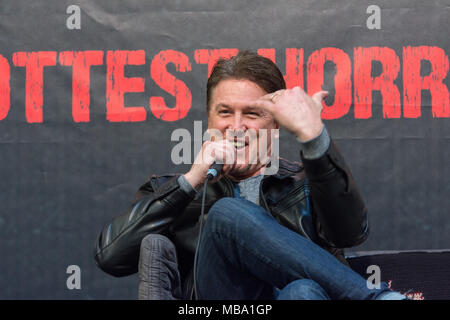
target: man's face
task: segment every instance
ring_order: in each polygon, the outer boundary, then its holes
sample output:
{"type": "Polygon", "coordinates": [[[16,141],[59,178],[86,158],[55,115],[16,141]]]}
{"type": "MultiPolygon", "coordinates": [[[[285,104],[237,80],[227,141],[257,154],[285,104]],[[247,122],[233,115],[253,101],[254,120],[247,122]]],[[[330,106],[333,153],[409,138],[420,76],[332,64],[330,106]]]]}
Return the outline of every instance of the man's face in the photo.
{"type": "MultiPolygon", "coordinates": [[[[253,102],[262,96],[268,93],[252,81],[246,80],[229,79],[223,80],[213,89],[210,104],[210,109],[208,117],[208,129],[215,129],[221,132],[223,138],[231,141],[235,141],[236,155],[235,163],[228,175],[237,180],[241,180],[259,174],[266,163],[260,156],[265,154],[270,158],[271,148],[271,129],[279,129],[278,124],[274,120],[271,114],[259,108],[252,106],[253,102]],[[264,149],[262,154],[257,149],[260,144],[264,149]],[[266,135],[262,134],[261,129],[265,129],[266,135]]],[[[215,136],[212,131],[210,136],[215,136]]]]}

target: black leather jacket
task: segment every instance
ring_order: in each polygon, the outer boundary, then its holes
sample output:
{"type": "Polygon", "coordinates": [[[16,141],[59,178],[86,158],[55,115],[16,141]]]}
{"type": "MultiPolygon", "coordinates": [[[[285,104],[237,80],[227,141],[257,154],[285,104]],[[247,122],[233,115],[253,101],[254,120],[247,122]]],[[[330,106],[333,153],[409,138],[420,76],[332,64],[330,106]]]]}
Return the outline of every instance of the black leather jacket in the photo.
{"type": "MultiPolygon", "coordinates": [[[[310,160],[304,159],[301,152],[302,163],[280,159],[278,173],[271,176],[265,176],[262,180],[260,188],[260,204],[277,219],[279,223],[310,239],[334,255],[347,266],[342,249],[362,243],[368,235],[368,227],[367,210],[348,168],[332,140],[326,153],[318,159],[310,160]],[[308,202],[310,206],[310,214],[305,214],[308,202]]],[[[148,182],[141,186],[136,194],[135,200],[127,212],[117,217],[100,232],[95,247],[95,259],[98,266],[104,271],[115,276],[125,276],[138,272],[139,250],[142,239],[149,233],[165,234],[175,244],[182,279],[190,273],[193,263],[198,233],[202,190],[198,194],[194,192],[190,194],[180,188],[178,181],[179,174],[160,175],[153,175],[148,182]]],[[[223,176],[218,182],[208,184],[205,205],[205,219],[209,208],[221,197],[233,197],[233,186],[231,180],[223,176]]]]}

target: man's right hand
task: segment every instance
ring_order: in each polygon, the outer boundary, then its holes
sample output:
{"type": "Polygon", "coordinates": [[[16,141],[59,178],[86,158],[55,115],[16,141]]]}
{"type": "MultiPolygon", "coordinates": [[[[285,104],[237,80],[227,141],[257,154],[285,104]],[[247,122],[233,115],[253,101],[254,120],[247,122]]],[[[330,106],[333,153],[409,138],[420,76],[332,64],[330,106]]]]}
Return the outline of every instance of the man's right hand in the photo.
{"type": "Polygon", "coordinates": [[[234,144],[224,138],[223,140],[213,141],[207,141],[203,144],[199,153],[198,153],[190,170],[184,175],[187,181],[196,189],[202,185],[206,178],[207,173],[209,169],[214,162],[219,163],[223,163],[223,168],[221,174],[213,180],[217,180],[221,175],[225,175],[233,168],[236,157],[236,150],[234,144]]]}

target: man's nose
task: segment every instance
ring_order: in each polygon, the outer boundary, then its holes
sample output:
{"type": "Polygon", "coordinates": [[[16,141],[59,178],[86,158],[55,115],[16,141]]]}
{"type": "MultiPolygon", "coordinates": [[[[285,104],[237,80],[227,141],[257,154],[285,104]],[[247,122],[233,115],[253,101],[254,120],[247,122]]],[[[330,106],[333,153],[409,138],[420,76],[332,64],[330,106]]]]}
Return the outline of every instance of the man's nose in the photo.
{"type": "Polygon", "coordinates": [[[235,114],[233,121],[230,128],[228,129],[239,132],[240,131],[245,131],[245,124],[241,115],[239,114],[235,114]]]}
{"type": "Polygon", "coordinates": [[[227,130],[231,136],[235,136],[239,138],[243,136],[244,136],[246,129],[247,129],[245,124],[241,116],[239,115],[235,115],[233,118],[232,122],[228,125],[227,130]]]}

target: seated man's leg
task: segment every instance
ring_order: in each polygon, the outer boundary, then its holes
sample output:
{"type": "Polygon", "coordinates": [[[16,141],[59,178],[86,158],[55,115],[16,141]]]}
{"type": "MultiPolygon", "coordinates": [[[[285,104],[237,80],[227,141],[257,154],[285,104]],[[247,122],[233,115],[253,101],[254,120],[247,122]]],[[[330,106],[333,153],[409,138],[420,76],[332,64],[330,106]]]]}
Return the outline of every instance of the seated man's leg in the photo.
{"type": "MultiPolygon", "coordinates": [[[[268,300],[273,299],[273,286],[265,281],[262,281],[244,267],[237,265],[238,261],[232,252],[230,255],[224,251],[230,252],[235,250],[232,249],[222,250],[222,246],[234,246],[234,243],[227,235],[234,232],[233,223],[222,222],[222,205],[227,206],[226,200],[224,201],[219,200],[209,211],[207,220],[202,232],[201,239],[198,250],[198,259],[196,269],[196,278],[197,280],[196,291],[198,299],[218,299],[241,300],[252,300],[261,299],[268,300]],[[221,225],[221,229],[223,230],[224,238],[216,239],[216,234],[214,230],[216,225],[221,225]]],[[[245,219],[240,219],[238,223],[244,229],[254,227],[251,225],[244,226],[244,224],[252,222],[245,219]]],[[[234,201],[236,200],[232,198],[226,198],[234,201]]]]}
{"type": "Polygon", "coordinates": [[[199,247],[197,267],[197,294],[199,299],[252,299],[261,298],[266,299],[272,287],[283,288],[292,282],[299,279],[311,279],[324,289],[331,299],[373,299],[385,292],[391,292],[384,282],[381,289],[368,289],[364,278],[340,262],[328,252],[304,237],[282,226],[266,211],[261,207],[243,199],[227,198],[222,198],[213,205],[209,212],[202,234],[199,247]]]}
{"type": "Polygon", "coordinates": [[[279,300],[328,300],[330,299],[328,295],[323,288],[314,281],[309,279],[300,279],[292,282],[285,287],[276,294],[276,299],[279,300]]]}
{"type": "Polygon", "coordinates": [[[138,268],[138,275],[140,280],[139,284],[138,295],[139,300],[172,300],[181,298],[181,284],[175,246],[168,238],[163,235],[157,234],[148,234],[141,242],[139,263],[138,268]]]}

